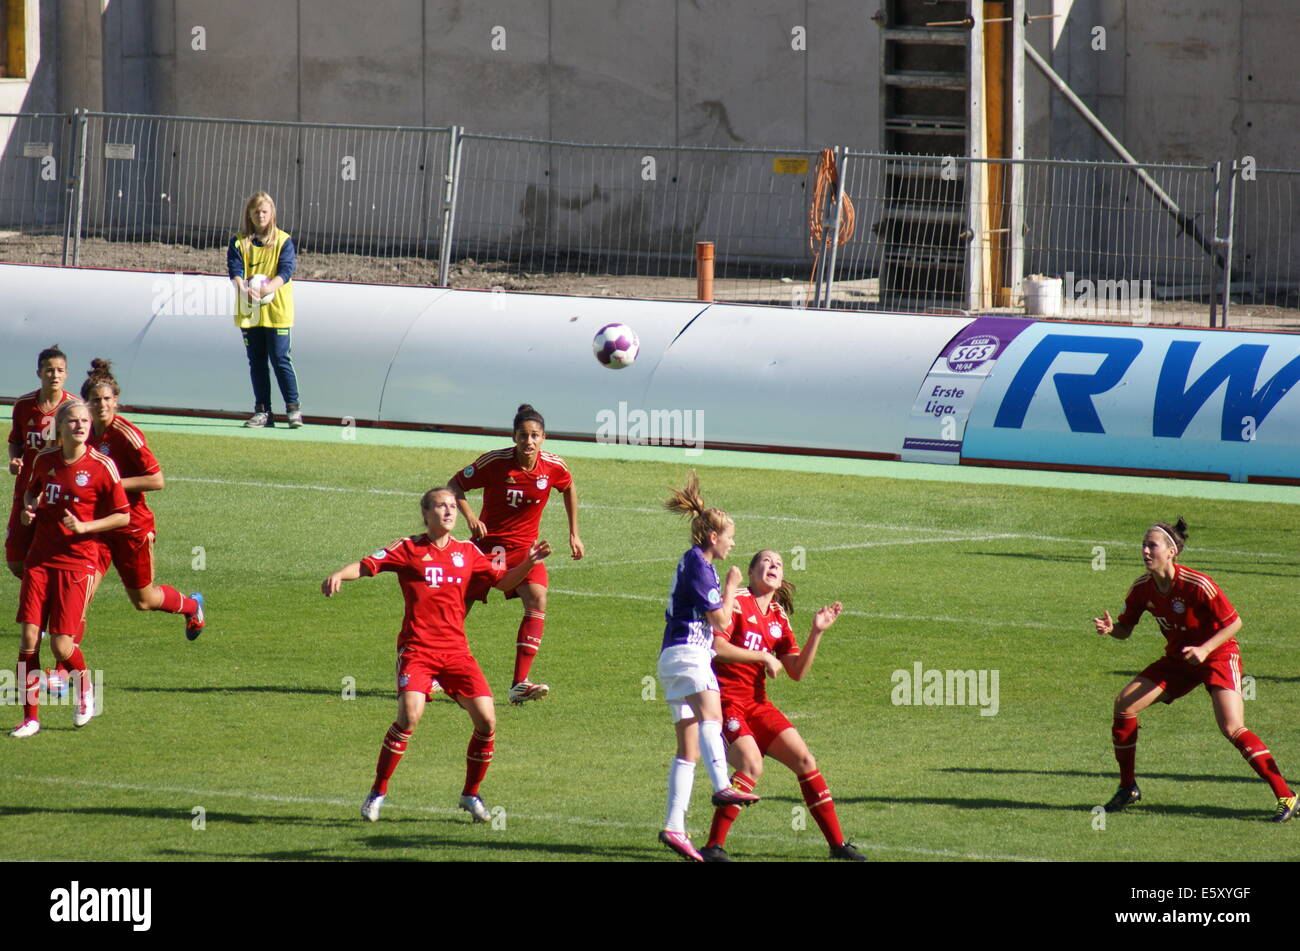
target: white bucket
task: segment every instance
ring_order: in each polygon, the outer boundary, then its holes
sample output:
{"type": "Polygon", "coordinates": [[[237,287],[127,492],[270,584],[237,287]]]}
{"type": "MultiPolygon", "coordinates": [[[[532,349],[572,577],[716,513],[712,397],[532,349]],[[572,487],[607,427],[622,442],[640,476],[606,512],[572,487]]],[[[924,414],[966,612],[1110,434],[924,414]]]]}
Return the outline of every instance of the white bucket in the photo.
{"type": "Polygon", "coordinates": [[[1046,277],[1042,275],[1031,275],[1023,281],[1023,295],[1026,316],[1061,317],[1063,306],[1063,280],[1058,277],[1046,277]]]}

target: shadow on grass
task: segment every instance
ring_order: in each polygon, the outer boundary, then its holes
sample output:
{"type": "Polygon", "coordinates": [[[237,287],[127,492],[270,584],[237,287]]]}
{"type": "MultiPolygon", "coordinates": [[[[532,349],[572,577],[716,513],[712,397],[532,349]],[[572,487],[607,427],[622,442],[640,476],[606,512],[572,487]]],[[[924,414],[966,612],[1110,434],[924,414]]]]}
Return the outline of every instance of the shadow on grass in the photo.
{"type": "MultiPolygon", "coordinates": [[[[1112,786],[1117,783],[1116,773],[1076,770],[1038,770],[1007,768],[943,767],[932,770],[936,772],[1006,775],[1058,776],[1088,778],[1108,781],[1112,786]]],[[[1259,778],[1249,774],[1243,775],[1193,774],[1167,773],[1142,771],[1139,780],[1150,779],[1172,780],[1179,782],[1210,782],[1261,783],[1259,778]]]]}
{"type": "MultiPolygon", "coordinates": [[[[197,694],[212,694],[267,693],[274,694],[328,696],[336,699],[341,697],[341,689],[337,687],[327,688],[281,685],[233,685],[229,686],[122,686],[114,688],[123,692],[197,694]]],[[[356,697],[395,699],[395,694],[392,689],[359,689],[354,691],[356,697]]]]}
{"type": "MultiPolygon", "coordinates": [[[[1059,804],[1022,800],[971,797],[880,797],[836,798],[837,803],[858,804],[947,806],[967,810],[1020,810],[1053,811],[1075,814],[1088,813],[1103,804],[1104,800],[1070,804],[1059,804]]],[[[1208,804],[1185,805],[1167,804],[1151,804],[1144,799],[1143,803],[1128,810],[1123,814],[1144,813],[1188,817],[1254,820],[1265,821],[1270,814],[1263,809],[1251,810],[1221,807],[1208,804]]],[[[1116,819],[1122,814],[1112,814],[1116,819]]]]}
{"type": "Polygon", "coordinates": [[[154,853],[160,858],[181,858],[214,860],[325,861],[417,862],[422,861],[525,861],[530,854],[555,861],[578,857],[625,861],[678,860],[670,852],[650,846],[583,845],[559,843],[535,843],[503,840],[478,843],[436,835],[381,835],[356,837],[348,846],[332,845],[315,848],[285,849],[250,852],[204,852],[164,848],[154,853]],[[437,851],[436,855],[427,858],[386,854],[395,850],[437,851]],[[366,855],[367,850],[387,853],[380,855],[366,855]]]}

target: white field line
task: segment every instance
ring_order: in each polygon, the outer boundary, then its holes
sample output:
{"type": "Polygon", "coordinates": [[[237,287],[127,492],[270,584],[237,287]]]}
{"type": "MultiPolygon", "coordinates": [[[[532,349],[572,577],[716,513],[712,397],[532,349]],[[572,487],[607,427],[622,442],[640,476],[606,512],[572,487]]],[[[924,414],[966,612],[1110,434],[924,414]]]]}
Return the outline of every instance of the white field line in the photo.
{"type": "MultiPolygon", "coordinates": [[[[184,795],[199,798],[226,798],[256,802],[332,806],[351,809],[358,808],[359,799],[296,796],[238,790],[215,790],[173,786],[160,786],[56,777],[11,775],[6,778],[21,782],[40,782],[55,785],[105,789],[151,794],[184,795]]],[[[859,847],[877,851],[894,851],[928,856],[960,858],[979,861],[1045,862],[1054,860],[1044,858],[956,851],[952,850],[858,842],[859,847]]],[[[571,825],[643,830],[649,827],[642,824],[613,820],[543,814],[507,812],[507,820],[512,816],[522,820],[571,825]]],[[[439,815],[459,815],[460,808],[412,805],[400,805],[385,803],[384,810],[415,812],[439,815]]],[[[744,838],[787,842],[790,837],[759,833],[743,833],[744,838]]],[[[362,820],[358,818],[354,820],[359,826],[362,820]]]]}
{"type": "MultiPolygon", "coordinates": [[[[948,529],[932,526],[816,519],[760,513],[730,513],[736,521],[772,521],[796,524],[872,530],[940,532],[951,536],[950,541],[975,541],[1006,538],[1085,545],[1098,545],[1137,549],[1141,546],[1133,540],[1110,540],[1082,539],[1027,533],[1008,533],[991,535],[975,530],[948,529]]],[[[241,487],[398,496],[418,499],[420,492],[385,489],[199,478],[168,476],[168,482],[236,486],[241,487]]],[[[582,503],[581,508],[590,510],[656,514],[665,514],[665,509],[656,507],[618,506],[582,503]]],[[[1255,557],[1290,557],[1284,553],[1198,547],[1195,551],[1210,554],[1225,554],[1255,557]]]]}

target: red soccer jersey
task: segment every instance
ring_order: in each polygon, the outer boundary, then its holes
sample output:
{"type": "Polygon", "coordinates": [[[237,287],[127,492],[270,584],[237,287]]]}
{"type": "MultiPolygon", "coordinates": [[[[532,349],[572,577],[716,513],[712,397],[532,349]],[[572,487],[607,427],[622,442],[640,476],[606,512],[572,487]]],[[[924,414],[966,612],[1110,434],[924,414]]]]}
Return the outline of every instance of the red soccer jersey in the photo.
{"type": "MultiPolygon", "coordinates": [[[[748,588],[741,588],[737,595],[730,632],[715,635],[725,637],[733,644],[744,649],[772,653],[779,659],[799,653],[800,649],[784,610],[773,598],[766,612],[762,611],[748,588]]],[[[751,663],[723,663],[715,660],[713,667],[721,689],[721,696],[723,704],[761,702],[767,699],[765,685],[768,673],[762,665],[751,663]]]]}
{"type": "Polygon", "coordinates": [[[11,447],[22,447],[22,469],[15,481],[14,498],[20,501],[27,486],[32,464],[39,453],[53,443],[55,436],[55,418],[58,408],[64,403],[77,397],[64,389],[59,400],[47,413],[40,406],[40,390],[24,394],[13,405],[12,427],[7,439],[11,447]]]}
{"type": "Polygon", "coordinates": [[[120,512],[129,512],[129,507],[116,467],[111,459],[90,448],[77,460],[70,463],[64,460],[60,449],[56,447],[41,452],[34,461],[28,491],[37,497],[37,514],[34,537],[24,564],[73,570],[98,565],[100,542],[95,534],[74,535],[61,524],[65,513],[69,512],[81,521],[92,521],[120,512]]]}
{"type": "MultiPolygon", "coordinates": [[[[1152,576],[1144,575],[1135,582],[1126,596],[1124,609],[1117,622],[1131,627],[1137,624],[1144,609],[1156,619],[1167,641],[1165,652],[1167,656],[1182,660],[1181,647],[1201,645],[1238,618],[1238,613],[1217,585],[1209,576],[1175,563],[1175,575],[1168,591],[1161,594],[1152,576]]],[[[1232,637],[1208,656],[1217,658],[1230,652],[1239,652],[1238,642],[1232,637]]]]}
{"type": "MultiPolygon", "coordinates": [[[[159,472],[161,468],[156,458],[147,445],[143,433],[135,426],[121,416],[116,416],[104,435],[94,436],[91,441],[97,451],[112,458],[117,467],[119,474],[123,479],[149,475],[159,472]]],[[[147,504],[145,492],[127,492],[131,518],[130,523],[122,532],[137,535],[142,535],[156,531],[154,516],[147,504]]]]}
{"type": "Polygon", "coordinates": [[[437,548],[426,533],[401,539],[361,560],[363,573],[372,576],[382,571],[397,572],[406,607],[398,644],[399,651],[409,647],[441,653],[468,653],[469,649],[464,630],[466,588],[474,576],[486,576],[495,584],[505,573],[506,568],[495,568],[490,560],[472,543],[449,539],[444,548],[437,548]]]}
{"type": "Polygon", "coordinates": [[[529,547],[539,536],[542,514],[552,489],[564,490],[572,486],[572,478],[566,465],[560,457],[543,450],[531,472],[520,468],[516,462],[513,447],[485,453],[452,478],[464,492],[483,488],[483,504],[479,517],[486,527],[487,535],[479,542],[486,551],[498,544],[510,551],[529,547]]]}

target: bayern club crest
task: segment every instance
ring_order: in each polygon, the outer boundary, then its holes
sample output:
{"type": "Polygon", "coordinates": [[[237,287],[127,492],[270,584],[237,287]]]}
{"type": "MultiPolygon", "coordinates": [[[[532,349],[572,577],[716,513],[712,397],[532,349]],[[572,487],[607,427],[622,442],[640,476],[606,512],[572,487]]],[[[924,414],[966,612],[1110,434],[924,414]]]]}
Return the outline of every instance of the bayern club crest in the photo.
{"type": "Polygon", "coordinates": [[[736,733],[740,727],[740,721],[736,718],[732,717],[727,720],[725,725],[727,733],[736,733]]]}
{"type": "Polygon", "coordinates": [[[775,622],[770,622],[768,630],[769,636],[774,639],[779,639],[781,632],[781,628],[779,624],[775,622]]]}
{"type": "Polygon", "coordinates": [[[1176,599],[1171,602],[1171,606],[1174,612],[1179,613],[1184,613],[1186,609],[1184,602],[1180,599],[1176,599]]]}
{"type": "Polygon", "coordinates": [[[545,490],[548,485],[548,477],[542,476],[536,480],[536,486],[538,490],[545,490]]]}
{"type": "Polygon", "coordinates": [[[407,673],[403,673],[399,676],[398,683],[398,688],[404,688],[408,685],[409,681],[409,676],[407,673]]]}
{"type": "Polygon", "coordinates": [[[89,483],[90,479],[89,474],[83,471],[76,474],[74,481],[78,487],[84,487],[89,483]]]}
{"type": "Polygon", "coordinates": [[[464,567],[464,556],[459,552],[457,552],[452,555],[452,562],[455,567],[460,568],[464,567]]]}

